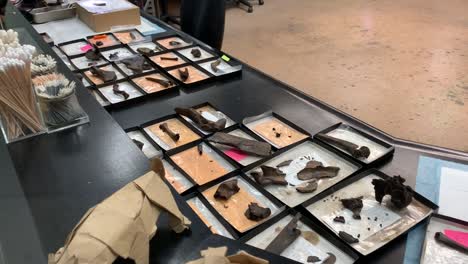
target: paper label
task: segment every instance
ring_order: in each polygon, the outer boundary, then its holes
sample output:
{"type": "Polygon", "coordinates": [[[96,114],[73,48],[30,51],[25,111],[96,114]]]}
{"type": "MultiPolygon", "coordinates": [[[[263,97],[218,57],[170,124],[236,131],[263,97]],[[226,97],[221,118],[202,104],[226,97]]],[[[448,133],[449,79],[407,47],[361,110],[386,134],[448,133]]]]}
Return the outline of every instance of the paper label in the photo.
{"type": "Polygon", "coordinates": [[[461,244],[466,247],[468,247],[468,233],[459,231],[452,230],[446,229],[445,228],[444,233],[445,235],[451,239],[461,244]]]}
{"type": "Polygon", "coordinates": [[[234,148],[233,148],[224,152],[225,154],[234,160],[238,162],[246,158],[248,155],[244,152],[238,149],[234,148]]]}
{"type": "Polygon", "coordinates": [[[228,56],[224,55],[223,54],[221,58],[227,62],[231,61],[230,60],[230,58],[228,56]]]}
{"type": "Polygon", "coordinates": [[[93,46],[89,44],[88,44],[84,46],[79,49],[83,52],[86,52],[93,49],[93,46]]]}

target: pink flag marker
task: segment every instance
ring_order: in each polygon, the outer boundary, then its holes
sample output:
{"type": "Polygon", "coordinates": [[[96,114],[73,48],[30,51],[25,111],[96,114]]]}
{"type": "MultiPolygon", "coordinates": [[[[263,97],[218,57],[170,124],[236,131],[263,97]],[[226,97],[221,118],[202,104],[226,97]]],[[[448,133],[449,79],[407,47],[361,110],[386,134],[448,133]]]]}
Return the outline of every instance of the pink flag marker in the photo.
{"type": "Polygon", "coordinates": [[[86,45],[80,48],[82,50],[80,51],[87,52],[89,50],[93,49],[93,46],[89,44],[86,45]]]}
{"type": "Polygon", "coordinates": [[[453,230],[445,229],[444,232],[445,235],[451,239],[465,246],[466,247],[468,247],[468,233],[466,232],[457,231],[453,230]]]}
{"type": "Polygon", "coordinates": [[[232,148],[224,152],[225,154],[234,160],[238,162],[246,158],[248,155],[244,152],[240,150],[235,148],[232,148]]]}

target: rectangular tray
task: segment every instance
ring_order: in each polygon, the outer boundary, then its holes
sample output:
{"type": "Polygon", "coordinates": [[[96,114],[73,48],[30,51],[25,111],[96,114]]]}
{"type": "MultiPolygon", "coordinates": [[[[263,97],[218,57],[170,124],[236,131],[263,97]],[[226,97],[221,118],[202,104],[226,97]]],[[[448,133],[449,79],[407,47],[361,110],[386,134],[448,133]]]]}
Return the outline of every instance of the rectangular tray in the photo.
{"type": "MultiPolygon", "coordinates": [[[[259,115],[247,117],[243,119],[242,123],[245,127],[253,132],[276,148],[279,149],[293,145],[303,141],[310,137],[309,133],[278,114],[272,111],[268,111],[259,115]],[[287,144],[283,145],[279,145],[274,142],[269,138],[266,137],[258,132],[254,130],[254,125],[255,126],[269,120],[277,120],[282,127],[285,128],[280,131],[284,133],[284,130],[289,131],[290,127],[294,131],[298,133],[296,140],[288,140],[287,144]]],[[[275,130],[273,130],[273,126],[271,134],[276,133],[280,134],[280,137],[286,135],[281,135],[282,134],[275,130]]],[[[289,137],[292,135],[288,135],[288,139],[289,137]]]]}
{"type": "Polygon", "coordinates": [[[356,145],[369,147],[371,153],[369,157],[365,159],[359,159],[352,157],[349,153],[322,140],[314,136],[318,140],[340,152],[350,157],[360,163],[364,165],[375,167],[382,164],[393,156],[394,150],[394,146],[387,143],[353,127],[342,123],[338,123],[318,133],[326,134],[335,137],[349,141],[356,144],[356,145]]]}
{"type": "Polygon", "coordinates": [[[468,255],[457,250],[449,247],[435,240],[434,236],[436,232],[444,232],[444,229],[448,229],[468,233],[468,223],[460,220],[441,215],[434,214],[430,219],[426,231],[424,243],[422,250],[420,264],[442,264],[446,263],[455,264],[463,264],[468,263],[468,255]]]}
{"type": "Polygon", "coordinates": [[[303,205],[308,212],[315,218],[326,226],[329,230],[338,235],[338,231],[344,231],[352,235],[360,240],[358,243],[350,244],[360,255],[367,255],[375,251],[406,232],[431,215],[437,206],[422,196],[413,191],[413,200],[407,207],[399,211],[395,209],[393,210],[384,204],[391,206],[389,196],[385,196],[381,206],[375,199],[374,188],[370,181],[373,179],[384,179],[390,177],[374,168],[363,172],[351,178],[339,183],[318,195],[306,204],[303,205]],[[343,208],[340,199],[345,198],[352,198],[364,195],[363,201],[364,207],[361,213],[361,220],[356,220],[351,217],[351,211],[343,208]],[[345,216],[346,224],[334,222],[333,219],[336,216],[345,216]]]}
{"type": "MultiPolygon", "coordinates": [[[[358,259],[358,255],[344,243],[320,227],[305,216],[301,215],[296,228],[301,231],[301,235],[283,251],[280,255],[300,263],[307,263],[307,257],[314,255],[320,255],[321,259],[318,263],[321,263],[329,257],[328,251],[336,257],[337,263],[342,263],[344,264],[353,263],[358,259]]],[[[287,209],[260,227],[251,231],[239,239],[247,244],[258,248],[264,250],[287,224],[292,220],[294,216],[300,213],[293,209],[287,209]]]]}
{"type": "Polygon", "coordinates": [[[274,167],[284,161],[293,160],[288,166],[278,168],[285,173],[288,186],[270,185],[259,188],[263,188],[285,204],[290,207],[295,207],[307,201],[336,184],[341,181],[358,173],[362,166],[343,155],[338,154],[323,147],[312,140],[308,140],[291,148],[277,152],[268,160],[245,173],[254,181],[254,178],[249,174],[254,171],[261,171],[260,166],[263,165],[274,167]],[[341,168],[337,176],[332,178],[323,178],[317,181],[318,185],[317,189],[313,192],[309,193],[301,193],[295,190],[297,185],[307,182],[297,179],[297,173],[305,167],[306,163],[311,160],[315,160],[323,163],[324,166],[333,166],[341,168]]]}

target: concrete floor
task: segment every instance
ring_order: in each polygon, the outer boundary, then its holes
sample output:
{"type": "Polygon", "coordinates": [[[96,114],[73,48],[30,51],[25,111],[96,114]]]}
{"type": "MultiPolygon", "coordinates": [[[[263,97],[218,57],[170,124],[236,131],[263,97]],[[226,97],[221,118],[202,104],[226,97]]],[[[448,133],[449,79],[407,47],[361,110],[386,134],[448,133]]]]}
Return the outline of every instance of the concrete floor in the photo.
{"type": "Polygon", "coordinates": [[[266,0],[264,6],[254,6],[254,12],[250,14],[239,8],[229,8],[227,12],[225,36],[223,50],[275,77],[374,126],[395,136],[414,141],[456,149],[468,152],[468,14],[468,0],[390,0],[266,0]]]}

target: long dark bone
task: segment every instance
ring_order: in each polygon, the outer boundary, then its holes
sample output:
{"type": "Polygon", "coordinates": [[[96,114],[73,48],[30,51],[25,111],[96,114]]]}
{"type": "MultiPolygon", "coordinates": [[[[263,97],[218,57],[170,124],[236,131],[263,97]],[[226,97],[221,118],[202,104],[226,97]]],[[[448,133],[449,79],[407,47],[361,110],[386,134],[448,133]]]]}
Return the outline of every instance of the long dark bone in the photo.
{"type": "Polygon", "coordinates": [[[359,147],[359,146],[351,142],[333,137],[330,136],[325,134],[320,133],[316,135],[316,137],[328,143],[344,150],[348,152],[354,157],[359,159],[360,158],[368,158],[370,154],[370,150],[367,146],[363,146],[359,147]]]}
{"type": "Polygon", "coordinates": [[[268,143],[256,141],[257,140],[251,140],[236,136],[221,132],[217,132],[211,137],[208,140],[215,143],[231,146],[243,151],[248,154],[256,155],[264,157],[271,155],[271,147],[268,143]]]}

